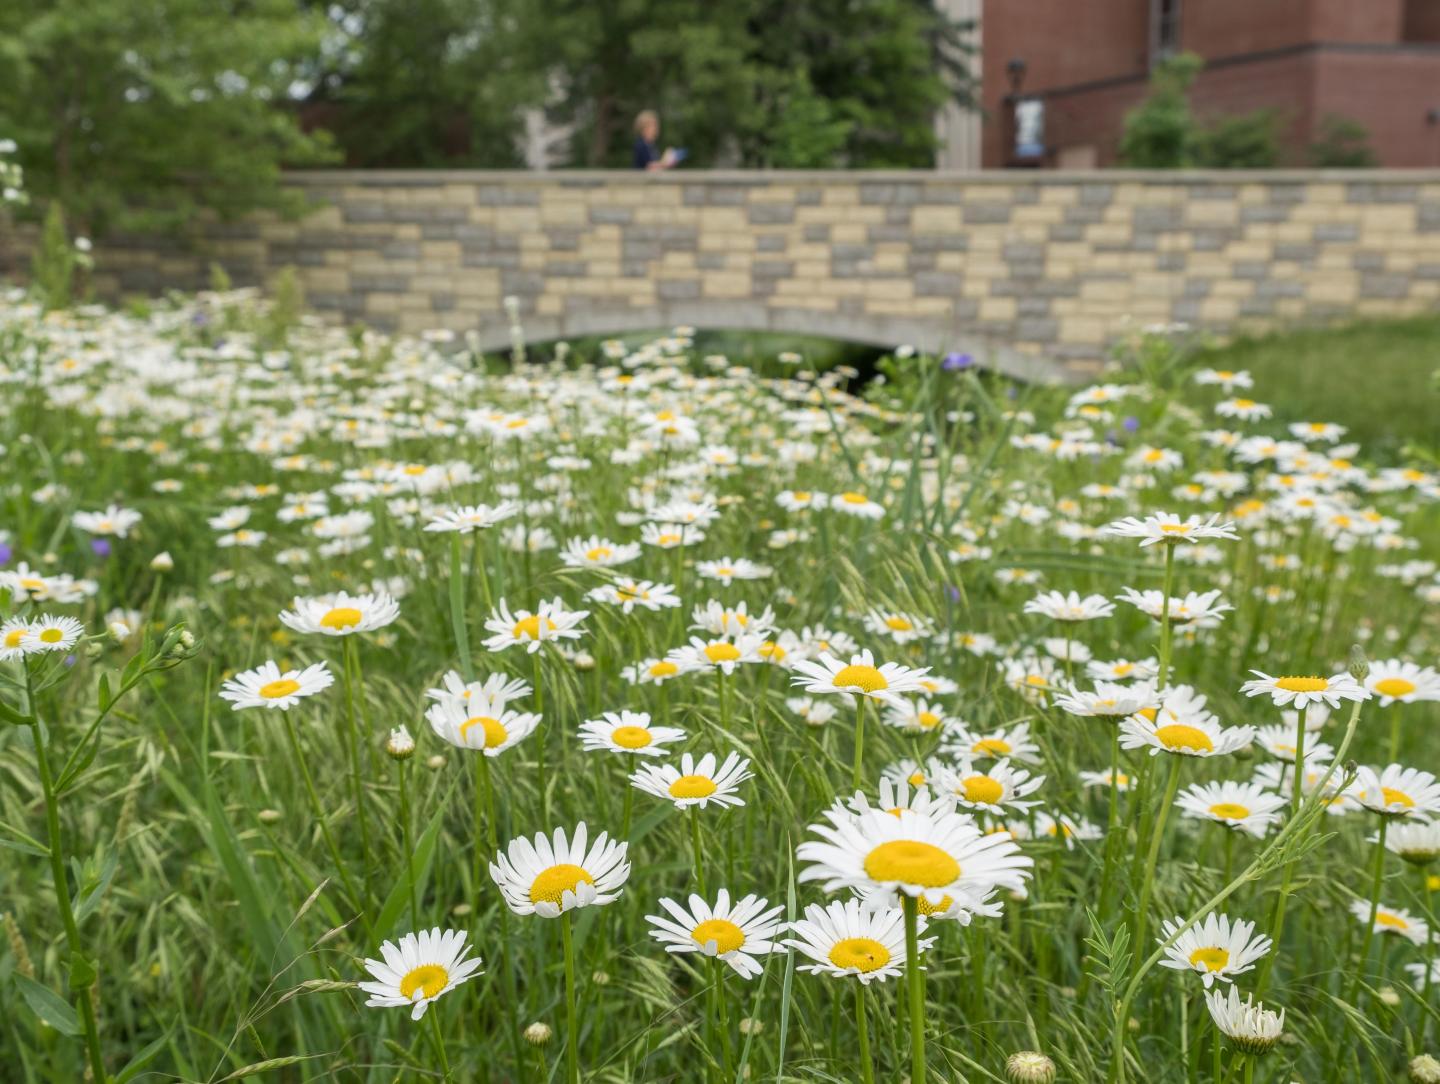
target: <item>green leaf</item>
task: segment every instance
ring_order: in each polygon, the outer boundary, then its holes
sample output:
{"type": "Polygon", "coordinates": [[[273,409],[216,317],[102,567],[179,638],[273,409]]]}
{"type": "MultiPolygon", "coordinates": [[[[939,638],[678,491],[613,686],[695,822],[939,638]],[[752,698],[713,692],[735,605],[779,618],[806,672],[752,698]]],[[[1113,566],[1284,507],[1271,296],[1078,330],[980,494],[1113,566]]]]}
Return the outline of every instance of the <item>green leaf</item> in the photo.
{"type": "Polygon", "coordinates": [[[74,1037],[81,1034],[82,1028],[76,1012],[70,1004],[49,988],[19,973],[14,973],[13,978],[22,996],[33,1012],[46,1024],[65,1035],[74,1037]]]}
{"type": "Polygon", "coordinates": [[[29,725],[32,721],[30,717],[22,714],[10,706],[2,700],[0,700],[0,719],[13,725],[29,725]]]}
{"type": "Polygon", "coordinates": [[[373,927],[373,933],[378,939],[387,936],[408,904],[410,897],[410,887],[412,872],[417,889],[417,896],[421,894],[427,881],[448,800],[442,800],[416,845],[412,861],[405,864],[405,872],[399,877],[382,907],[373,927]]]}
{"type": "Polygon", "coordinates": [[[105,855],[99,874],[91,884],[82,886],[81,896],[76,905],[75,916],[77,923],[83,922],[98,906],[112,882],[118,866],[118,851],[112,849],[105,855]]]}
{"type": "Polygon", "coordinates": [[[169,1041],[171,1035],[167,1032],[147,1045],[132,1057],[130,1061],[116,1074],[111,1078],[112,1084],[128,1084],[164,1047],[169,1041]]]}
{"type": "Polygon", "coordinates": [[[78,992],[88,989],[95,984],[98,979],[98,972],[95,963],[81,953],[72,953],[70,964],[69,987],[72,992],[78,992]]]}

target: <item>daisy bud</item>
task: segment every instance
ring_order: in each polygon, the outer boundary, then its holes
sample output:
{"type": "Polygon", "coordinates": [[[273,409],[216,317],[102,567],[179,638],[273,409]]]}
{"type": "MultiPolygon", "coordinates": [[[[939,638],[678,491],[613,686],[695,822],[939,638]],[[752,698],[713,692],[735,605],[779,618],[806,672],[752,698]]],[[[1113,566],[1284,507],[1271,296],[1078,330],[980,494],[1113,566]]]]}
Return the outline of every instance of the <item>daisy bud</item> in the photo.
{"type": "Polygon", "coordinates": [[[758,1018],[748,1017],[740,1019],[739,1028],[741,1034],[747,1036],[760,1034],[764,1027],[764,1022],[758,1018]]]}
{"type": "Polygon", "coordinates": [[[1440,1062],[1428,1054],[1421,1054],[1410,1060],[1408,1067],[1408,1080],[1414,1084],[1440,1084],[1440,1062]]]}
{"type": "Polygon", "coordinates": [[[573,659],[573,664],[578,671],[587,672],[594,670],[596,662],[593,656],[585,652],[577,652],[573,659]]]}
{"type": "Polygon", "coordinates": [[[591,980],[594,985],[599,986],[604,986],[608,985],[610,981],[609,973],[602,970],[597,970],[592,973],[591,980]]]}
{"type": "Polygon", "coordinates": [[[542,1046],[548,1043],[552,1037],[553,1032],[550,1026],[538,1021],[531,1024],[524,1030],[523,1035],[526,1041],[535,1046],[542,1046]]]}
{"type": "Polygon", "coordinates": [[[437,754],[428,758],[426,762],[426,767],[433,771],[441,769],[445,763],[445,756],[437,754]]]}
{"type": "Polygon", "coordinates": [[[1042,1053],[1031,1051],[1022,1051],[1011,1055],[1007,1060],[1006,1071],[1008,1079],[1014,1084],[1050,1084],[1055,1080],[1056,1066],[1052,1059],[1042,1053]]]}
{"type": "Polygon", "coordinates": [[[1380,989],[1378,993],[1379,999],[1386,1006],[1392,1008],[1398,1007],[1401,1001],[1400,995],[1393,987],[1387,986],[1380,989]]]}
{"type": "Polygon", "coordinates": [[[462,902],[454,906],[451,912],[453,917],[460,918],[465,918],[471,913],[472,909],[470,904],[462,902]]]}
{"type": "Polygon", "coordinates": [[[1371,667],[1361,646],[1357,644],[1352,646],[1350,653],[1348,665],[1348,671],[1351,677],[1362,684],[1368,676],[1371,667]]]}
{"type": "Polygon", "coordinates": [[[149,566],[152,571],[165,573],[172,571],[174,567],[174,561],[168,551],[162,551],[151,559],[149,566]]]}
{"type": "Polygon", "coordinates": [[[392,729],[385,745],[385,751],[390,758],[396,761],[403,761],[408,759],[414,754],[416,746],[414,738],[403,724],[399,727],[392,729]]]}
{"type": "Polygon", "coordinates": [[[122,643],[130,638],[131,630],[124,621],[117,620],[110,622],[107,626],[107,630],[114,640],[122,643]]]}
{"type": "Polygon", "coordinates": [[[266,808],[257,812],[257,819],[263,824],[269,825],[279,822],[282,818],[282,813],[278,810],[266,808]]]}

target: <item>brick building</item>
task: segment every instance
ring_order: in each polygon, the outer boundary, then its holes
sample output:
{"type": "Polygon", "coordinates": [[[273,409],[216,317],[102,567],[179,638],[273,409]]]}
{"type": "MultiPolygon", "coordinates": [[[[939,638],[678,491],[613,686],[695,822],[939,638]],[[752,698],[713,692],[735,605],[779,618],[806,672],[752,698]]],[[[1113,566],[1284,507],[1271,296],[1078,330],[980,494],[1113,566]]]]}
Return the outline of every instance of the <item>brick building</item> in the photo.
{"type": "Polygon", "coordinates": [[[948,0],[942,5],[958,17],[978,18],[983,112],[979,117],[950,114],[938,123],[947,147],[940,168],[993,168],[1014,164],[1012,110],[1006,105],[1015,88],[1014,62],[1023,62],[1019,94],[1044,103],[1043,155],[1034,164],[1072,169],[1114,164],[1125,113],[1144,98],[1151,68],[1158,59],[1183,50],[1198,54],[1207,62],[1190,95],[1201,121],[1271,107],[1279,112],[1285,164],[1303,164],[1327,114],[1358,121],[1367,130],[1369,146],[1382,166],[1440,167],[1440,0],[948,0]]]}

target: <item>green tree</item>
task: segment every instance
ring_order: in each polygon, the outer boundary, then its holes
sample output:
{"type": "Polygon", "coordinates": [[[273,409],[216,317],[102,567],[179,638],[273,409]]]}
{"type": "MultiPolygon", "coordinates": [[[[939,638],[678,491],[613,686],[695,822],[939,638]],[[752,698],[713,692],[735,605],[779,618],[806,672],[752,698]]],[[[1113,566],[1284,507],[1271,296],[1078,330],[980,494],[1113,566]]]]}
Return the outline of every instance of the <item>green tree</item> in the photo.
{"type": "Polygon", "coordinates": [[[1309,147],[1309,159],[1311,164],[1319,168],[1373,168],[1378,164],[1378,160],[1368,144],[1368,131],[1360,121],[1330,112],[1321,118],[1316,141],[1309,147]]]}
{"type": "Polygon", "coordinates": [[[1197,125],[1189,104],[1188,91],[1203,66],[1203,60],[1195,54],[1186,52],[1169,58],[1156,65],[1151,76],[1149,94],[1141,104],[1126,114],[1120,146],[1120,158],[1124,165],[1137,168],[1185,168],[1195,164],[1198,138],[1197,125]]]}
{"type": "Polygon", "coordinates": [[[286,102],[292,86],[317,55],[326,25],[322,17],[300,11],[292,0],[5,0],[0,11],[0,129],[18,142],[29,185],[39,200],[59,200],[78,231],[94,235],[109,229],[179,225],[207,206],[227,216],[256,206],[295,207],[299,197],[278,185],[281,164],[313,163],[325,157],[325,141],[303,134],[286,102]]]}
{"type": "Polygon", "coordinates": [[[1209,168],[1274,168],[1279,162],[1280,155],[1279,134],[1280,114],[1272,109],[1261,109],[1252,112],[1219,118],[1211,125],[1196,133],[1194,157],[1197,165],[1209,168]]]}

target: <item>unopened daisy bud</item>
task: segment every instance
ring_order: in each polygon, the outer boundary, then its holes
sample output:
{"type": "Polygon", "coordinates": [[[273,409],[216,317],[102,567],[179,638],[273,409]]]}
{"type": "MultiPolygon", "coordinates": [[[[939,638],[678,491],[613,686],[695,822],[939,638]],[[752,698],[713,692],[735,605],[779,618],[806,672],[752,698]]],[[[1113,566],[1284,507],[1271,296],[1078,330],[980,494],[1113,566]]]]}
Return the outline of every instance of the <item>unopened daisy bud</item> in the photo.
{"type": "Polygon", "coordinates": [[[1370,671],[1368,660],[1361,646],[1357,644],[1352,646],[1349,657],[1348,668],[1349,675],[1358,682],[1364,682],[1370,671]]]}
{"type": "Polygon", "coordinates": [[[266,808],[261,810],[257,814],[257,819],[264,824],[274,824],[280,821],[283,815],[279,810],[266,808]]]}
{"type": "Polygon", "coordinates": [[[116,620],[107,624],[107,630],[114,640],[122,643],[129,639],[132,631],[124,621],[116,620]]]}
{"type": "Polygon", "coordinates": [[[758,1018],[748,1017],[743,1017],[739,1023],[739,1029],[741,1034],[747,1036],[760,1034],[764,1028],[764,1022],[758,1018]]]}
{"type": "Polygon", "coordinates": [[[1384,986],[1378,992],[1379,1000],[1388,1007],[1393,1008],[1398,1007],[1401,1001],[1400,995],[1392,986],[1384,986]]]}
{"type": "Polygon", "coordinates": [[[390,734],[385,744],[385,751],[390,758],[397,761],[403,761],[408,759],[414,754],[416,746],[414,738],[403,724],[391,730],[390,734]]]}
{"type": "Polygon", "coordinates": [[[1440,1061],[1428,1054],[1419,1054],[1408,1063],[1408,1080],[1414,1084],[1440,1084],[1440,1061]]]}
{"type": "Polygon", "coordinates": [[[460,918],[464,918],[469,916],[472,911],[472,906],[468,903],[462,902],[454,906],[451,912],[453,917],[460,918]]]}
{"type": "Polygon", "coordinates": [[[1052,1059],[1042,1053],[1031,1051],[1022,1051],[1013,1054],[1007,1059],[1006,1066],[1007,1077],[1014,1084],[1050,1084],[1055,1080],[1056,1066],[1052,1059]]]}
{"type": "Polygon", "coordinates": [[[152,571],[164,573],[172,571],[174,567],[174,561],[168,551],[162,551],[154,556],[150,562],[149,567],[152,571]]]}
{"type": "Polygon", "coordinates": [[[441,769],[445,763],[445,757],[439,753],[428,758],[426,762],[426,767],[433,771],[441,769]]]}
{"type": "Polygon", "coordinates": [[[573,664],[577,670],[584,672],[592,671],[595,667],[596,661],[593,656],[585,652],[577,652],[573,659],[573,664]]]}
{"type": "Polygon", "coordinates": [[[597,970],[592,973],[591,980],[594,985],[600,986],[604,986],[608,985],[610,981],[609,973],[602,970],[597,970]]]}
{"type": "Polygon", "coordinates": [[[524,1029],[523,1036],[526,1041],[535,1046],[543,1046],[549,1042],[553,1034],[551,1027],[543,1022],[536,1021],[524,1029]]]}

